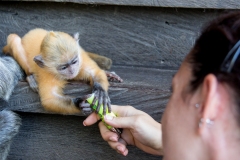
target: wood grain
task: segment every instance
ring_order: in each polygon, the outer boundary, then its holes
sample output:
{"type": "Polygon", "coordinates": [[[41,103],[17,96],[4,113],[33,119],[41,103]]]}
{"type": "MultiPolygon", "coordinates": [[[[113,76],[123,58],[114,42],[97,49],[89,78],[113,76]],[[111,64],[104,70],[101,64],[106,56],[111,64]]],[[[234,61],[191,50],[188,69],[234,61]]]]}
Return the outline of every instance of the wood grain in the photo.
{"type": "Polygon", "coordinates": [[[38,1],[65,2],[70,2],[83,4],[102,5],[117,5],[136,6],[146,6],[161,7],[165,7],[184,8],[208,8],[213,9],[211,8],[220,9],[240,9],[240,4],[238,0],[212,0],[208,1],[204,0],[116,0],[68,0],[17,0],[20,1],[38,1]]]}
{"type": "Polygon", "coordinates": [[[21,113],[19,111],[18,115],[19,114],[22,119],[22,125],[19,133],[13,140],[8,158],[10,160],[78,160],[122,160],[132,159],[137,160],[161,160],[162,158],[158,156],[154,156],[146,153],[137,148],[132,146],[128,146],[129,152],[128,156],[125,157],[117,153],[115,150],[111,149],[107,142],[104,141],[101,137],[97,124],[92,126],[86,127],[83,126],[82,123],[85,118],[83,117],[72,116],[50,115],[45,114],[21,113]]]}
{"type": "MultiPolygon", "coordinates": [[[[85,117],[79,116],[65,116],[53,114],[44,111],[40,103],[38,94],[32,92],[26,82],[19,82],[12,95],[9,102],[0,101],[0,109],[8,109],[16,111],[22,119],[22,125],[18,134],[14,139],[9,154],[8,159],[22,159],[26,160],[39,159],[59,159],[63,160],[92,159],[134,159],[149,160],[162,159],[162,157],[150,155],[134,147],[128,146],[129,150],[129,155],[126,157],[121,156],[112,149],[109,146],[106,142],[102,140],[97,125],[94,125],[90,127],[83,127],[82,123],[85,117]]],[[[131,105],[150,114],[155,120],[160,121],[163,112],[170,95],[169,87],[170,89],[172,75],[175,74],[176,70],[172,70],[148,68],[119,66],[111,68],[124,79],[124,83],[111,83],[110,92],[109,91],[112,103],[122,105],[131,105]]],[[[81,96],[90,93],[91,89],[87,84],[73,82],[67,86],[65,93],[74,96],[81,96]]],[[[157,137],[161,135],[153,135],[157,137]]]]}
{"type": "MultiPolygon", "coordinates": [[[[189,9],[173,8],[161,8],[163,7],[220,8],[239,8],[238,4],[236,0],[225,1],[215,0],[210,2],[206,2],[202,0],[196,1],[184,0],[180,1],[160,0],[155,0],[151,1],[145,0],[131,0],[133,1],[121,0],[116,1],[110,0],[82,0],[76,1],[67,0],[75,3],[68,3],[44,2],[21,2],[0,2],[0,45],[1,49],[5,45],[7,36],[11,33],[16,33],[22,36],[31,29],[36,28],[43,28],[49,30],[57,30],[66,32],[71,34],[80,31],[80,45],[88,51],[94,52],[108,57],[112,59],[114,65],[112,69],[123,78],[124,83],[112,83],[109,92],[112,104],[127,105],[131,105],[150,114],[155,120],[160,121],[162,115],[170,95],[170,89],[172,76],[180,65],[185,56],[194,44],[196,38],[199,34],[203,24],[225,11],[221,10],[189,9]],[[160,6],[162,7],[149,7],[116,6],[117,5],[160,6]],[[102,5],[98,6],[98,4],[112,4],[110,5],[102,5]]],[[[99,131],[96,125],[89,127],[83,127],[82,122],[85,117],[70,115],[66,116],[51,114],[45,111],[40,104],[39,97],[37,93],[32,92],[26,82],[19,82],[12,95],[9,102],[0,101],[0,109],[8,109],[18,112],[22,119],[22,126],[20,132],[14,140],[10,152],[9,159],[74,159],[157,159],[161,158],[144,153],[134,147],[130,147],[130,154],[126,157],[119,155],[104,142],[100,136],[99,131]]],[[[91,92],[91,88],[87,84],[73,82],[67,86],[65,93],[72,96],[82,96],[91,92]]]]}
{"type": "Polygon", "coordinates": [[[190,9],[161,8],[147,7],[105,6],[84,5],[69,3],[42,3],[18,2],[4,3],[2,2],[0,6],[0,20],[1,28],[0,47],[4,46],[8,34],[12,33],[16,33],[22,36],[32,29],[38,27],[50,30],[60,30],[71,34],[80,31],[80,44],[85,50],[101,54],[113,59],[113,65],[137,66],[156,68],[178,68],[181,62],[194,44],[197,36],[198,36],[203,24],[223,12],[222,10],[206,10],[200,9],[196,10],[190,9]]]}
{"type": "MultiPolygon", "coordinates": [[[[145,68],[121,67],[113,67],[113,70],[117,73],[124,79],[124,83],[111,83],[111,86],[109,90],[109,95],[111,99],[112,104],[123,105],[131,105],[150,114],[153,118],[159,121],[164,109],[170,95],[170,91],[171,81],[172,75],[177,71],[173,70],[168,70],[145,68]]],[[[46,111],[45,111],[41,105],[39,95],[31,90],[26,82],[19,82],[8,102],[0,100],[0,109],[7,109],[15,111],[27,112],[40,113],[51,113],[46,111]]],[[[91,87],[86,84],[82,83],[72,82],[66,87],[65,94],[76,97],[81,97],[87,94],[91,94],[91,87]]]]}

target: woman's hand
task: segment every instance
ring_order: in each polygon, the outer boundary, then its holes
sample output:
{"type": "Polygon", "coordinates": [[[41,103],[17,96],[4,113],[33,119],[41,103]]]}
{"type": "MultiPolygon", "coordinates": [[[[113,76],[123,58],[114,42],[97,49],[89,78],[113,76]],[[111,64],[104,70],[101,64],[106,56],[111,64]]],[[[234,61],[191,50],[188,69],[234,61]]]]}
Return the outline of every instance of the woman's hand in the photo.
{"type": "MultiPolygon", "coordinates": [[[[105,122],[110,125],[116,128],[122,128],[123,130],[120,138],[116,133],[115,133],[107,129],[105,125],[101,121],[99,124],[100,131],[102,136],[104,140],[108,142],[109,145],[119,153],[125,156],[128,154],[128,149],[125,147],[128,145],[134,145],[146,152],[151,154],[158,155],[162,155],[162,137],[161,124],[157,122],[150,116],[146,113],[142,111],[136,109],[130,106],[120,106],[112,105],[112,111],[118,116],[114,117],[105,116],[105,122]]],[[[82,123],[86,126],[96,123],[100,119],[96,113],[93,113],[87,117],[87,119],[82,123]]]]}

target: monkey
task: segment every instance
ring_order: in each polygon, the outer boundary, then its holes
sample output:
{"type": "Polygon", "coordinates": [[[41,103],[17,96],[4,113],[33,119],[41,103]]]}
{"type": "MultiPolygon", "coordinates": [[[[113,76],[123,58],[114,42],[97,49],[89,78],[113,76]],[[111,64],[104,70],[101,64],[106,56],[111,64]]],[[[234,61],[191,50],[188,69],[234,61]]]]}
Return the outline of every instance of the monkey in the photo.
{"type": "Polygon", "coordinates": [[[21,119],[17,114],[12,111],[7,110],[3,110],[1,111],[0,112],[0,127],[1,125],[0,132],[0,160],[6,160],[9,152],[10,151],[10,147],[13,139],[17,134],[21,125],[21,119]]]}
{"type": "MultiPolygon", "coordinates": [[[[23,80],[24,76],[24,74],[22,70],[15,60],[12,57],[8,56],[1,56],[0,59],[0,99],[3,99],[4,101],[8,101],[15,87],[19,80],[23,80]]],[[[1,111],[0,112],[0,159],[2,160],[6,160],[9,152],[12,140],[17,134],[21,125],[21,118],[15,113],[6,109],[6,107],[0,105],[1,109],[5,109],[1,111]]]]}
{"type": "Polygon", "coordinates": [[[15,60],[11,57],[9,56],[3,56],[1,57],[0,58],[0,94],[0,98],[6,101],[8,101],[12,92],[14,88],[18,82],[19,80],[23,80],[24,76],[24,74],[22,70],[15,60]]]}
{"type": "MultiPolygon", "coordinates": [[[[26,73],[28,82],[30,86],[36,80],[42,106],[48,111],[63,114],[77,114],[81,112],[88,113],[92,108],[82,104],[83,99],[78,97],[74,98],[64,95],[63,94],[63,90],[69,79],[70,80],[81,80],[88,81],[93,88],[93,92],[96,95],[92,104],[94,104],[98,100],[97,111],[99,111],[101,105],[103,105],[104,114],[106,114],[106,108],[111,112],[111,104],[108,92],[109,83],[105,71],[101,69],[93,59],[98,56],[95,54],[86,52],[79,44],[79,34],[77,33],[72,36],[64,32],[56,31],[49,31],[39,28],[31,30],[21,38],[16,34],[10,34],[7,39],[7,45],[3,47],[3,52],[12,56],[16,60],[26,73]]],[[[109,61],[106,68],[109,68],[112,62],[109,61]]]]}
{"type": "Polygon", "coordinates": [[[105,70],[109,70],[110,69],[112,64],[112,60],[104,56],[102,56],[89,52],[87,52],[85,51],[91,59],[95,61],[101,69],[105,70]]]}

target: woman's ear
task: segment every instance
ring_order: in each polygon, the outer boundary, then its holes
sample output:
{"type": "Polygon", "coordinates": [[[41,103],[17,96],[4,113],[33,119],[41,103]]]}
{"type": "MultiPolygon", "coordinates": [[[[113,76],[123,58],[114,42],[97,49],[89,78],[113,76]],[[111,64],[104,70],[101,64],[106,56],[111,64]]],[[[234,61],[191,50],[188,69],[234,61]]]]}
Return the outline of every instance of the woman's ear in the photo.
{"type": "Polygon", "coordinates": [[[203,121],[201,125],[207,125],[209,124],[205,122],[210,120],[213,121],[214,121],[220,110],[219,105],[221,102],[222,90],[220,89],[219,88],[220,83],[218,81],[215,75],[211,74],[208,74],[204,79],[202,86],[202,89],[200,94],[201,96],[202,102],[200,112],[201,120],[199,121],[203,121]]]}

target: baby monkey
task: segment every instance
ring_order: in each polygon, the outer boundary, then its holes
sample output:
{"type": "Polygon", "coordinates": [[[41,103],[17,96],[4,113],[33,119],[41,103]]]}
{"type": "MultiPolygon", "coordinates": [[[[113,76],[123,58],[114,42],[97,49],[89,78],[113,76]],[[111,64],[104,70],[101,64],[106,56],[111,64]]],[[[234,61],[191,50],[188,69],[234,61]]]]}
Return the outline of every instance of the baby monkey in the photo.
{"type": "Polygon", "coordinates": [[[112,76],[121,82],[121,78],[116,75],[112,75],[108,71],[106,75],[104,70],[100,69],[99,66],[105,69],[109,69],[111,65],[112,61],[108,58],[84,51],[80,46],[78,42],[79,40],[79,36],[77,32],[73,37],[66,33],[54,31],[48,31],[38,28],[30,31],[22,38],[15,34],[10,34],[7,39],[7,45],[3,48],[3,52],[14,57],[14,58],[24,70],[27,76],[27,81],[32,89],[38,89],[42,106],[49,111],[62,114],[77,114],[81,112],[86,113],[90,112],[90,106],[82,103],[83,99],[70,97],[63,94],[63,90],[68,80],[82,80],[90,82],[90,83],[93,88],[93,92],[96,95],[94,99],[93,104],[98,100],[98,109],[103,104],[104,113],[106,113],[106,107],[111,112],[110,100],[108,94],[108,89],[109,85],[107,75],[112,76]]]}

